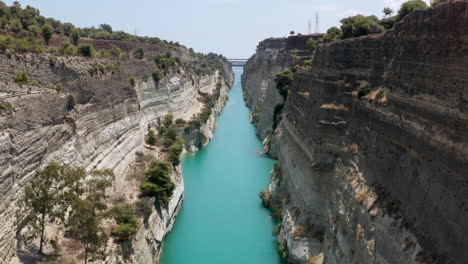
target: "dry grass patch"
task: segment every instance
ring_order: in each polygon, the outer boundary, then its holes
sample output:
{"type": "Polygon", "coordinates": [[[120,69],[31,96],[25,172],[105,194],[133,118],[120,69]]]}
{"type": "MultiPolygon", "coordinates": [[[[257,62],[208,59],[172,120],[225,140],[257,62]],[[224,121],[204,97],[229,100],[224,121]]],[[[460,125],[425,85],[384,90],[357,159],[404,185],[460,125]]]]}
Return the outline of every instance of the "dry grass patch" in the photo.
{"type": "Polygon", "coordinates": [[[355,154],[359,152],[359,146],[356,144],[352,144],[347,146],[343,149],[347,152],[351,152],[355,153],[355,154]]]}
{"type": "Polygon", "coordinates": [[[302,226],[297,226],[292,232],[292,237],[295,238],[301,237],[305,237],[307,231],[306,227],[302,226]]]}
{"type": "Polygon", "coordinates": [[[354,196],[354,197],[358,203],[362,203],[364,201],[369,198],[372,192],[367,188],[366,188],[362,190],[354,196]]]}
{"type": "Polygon", "coordinates": [[[327,109],[338,110],[345,111],[350,110],[347,107],[342,104],[338,105],[332,103],[330,104],[325,104],[321,105],[320,109],[327,109]]]}

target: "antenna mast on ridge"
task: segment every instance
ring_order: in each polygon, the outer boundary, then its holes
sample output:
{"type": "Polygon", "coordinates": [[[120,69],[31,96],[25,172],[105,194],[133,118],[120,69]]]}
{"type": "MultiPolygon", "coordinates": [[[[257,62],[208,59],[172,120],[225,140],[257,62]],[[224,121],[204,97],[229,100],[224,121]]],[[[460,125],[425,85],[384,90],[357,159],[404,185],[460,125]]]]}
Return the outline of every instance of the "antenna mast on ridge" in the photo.
{"type": "Polygon", "coordinates": [[[316,22],[315,29],[315,33],[319,33],[319,15],[317,11],[316,14],[316,22]]]}
{"type": "Polygon", "coordinates": [[[310,19],[309,18],[308,25],[308,34],[312,34],[312,24],[310,19]]]}

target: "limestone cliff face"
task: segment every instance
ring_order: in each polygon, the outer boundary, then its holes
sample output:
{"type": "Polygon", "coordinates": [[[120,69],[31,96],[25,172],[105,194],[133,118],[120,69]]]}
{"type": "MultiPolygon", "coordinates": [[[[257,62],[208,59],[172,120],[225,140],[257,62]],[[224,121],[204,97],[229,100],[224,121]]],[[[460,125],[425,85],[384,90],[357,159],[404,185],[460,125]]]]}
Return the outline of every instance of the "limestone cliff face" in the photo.
{"type": "MultiPolygon", "coordinates": [[[[272,174],[272,181],[269,188],[271,206],[281,208],[283,217],[279,239],[288,250],[290,263],[465,263],[468,256],[466,235],[468,231],[468,185],[466,179],[468,171],[468,89],[468,1],[455,1],[437,7],[413,13],[391,30],[381,35],[374,35],[322,45],[316,51],[312,71],[296,73],[284,110],[281,123],[275,131],[271,143],[279,162],[272,174]],[[365,96],[357,94],[365,86],[372,90],[365,96]]],[[[247,67],[244,74],[247,102],[255,101],[250,96],[261,93],[264,88],[258,84],[261,77],[271,78],[267,67],[256,69],[247,67]]],[[[252,60],[264,56],[265,51],[259,50],[252,60]]],[[[259,132],[271,125],[259,123],[259,132]]]]}
{"type": "MultiPolygon", "coordinates": [[[[0,263],[9,263],[11,258],[16,255],[17,243],[15,233],[22,216],[17,214],[17,202],[21,195],[23,186],[38,168],[52,160],[92,169],[112,169],[117,177],[112,191],[116,194],[125,194],[130,199],[135,198],[138,193],[128,193],[127,173],[137,151],[146,151],[143,144],[148,125],[154,126],[160,118],[169,113],[173,113],[174,117],[188,120],[201,111],[202,103],[198,100],[199,91],[215,86],[219,80],[224,80],[221,90],[225,95],[232,84],[232,71],[222,61],[223,69],[207,74],[198,75],[194,68],[181,64],[179,71],[168,74],[157,83],[150,77],[155,64],[149,59],[121,61],[120,69],[113,72],[109,69],[93,75],[88,72],[89,67],[101,64],[105,66],[116,63],[116,61],[101,59],[89,59],[77,57],[54,57],[46,55],[0,55],[0,100],[7,108],[0,111],[0,263]],[[29,72],[31,79],[38,81],[36,86],[19,85],[10,82],[17,72],[29,72]],[[128,76],[135,76],[137,81],[133,88],[128,81],[128,76]],[[59,93],[52,88],[58,83],[62,83],[63,91],[59,93]]],[[[183,197],[183,181],[179,171],[174,177],[176,188],[168,207],[158,213],[154,211],[149,220],[149,225],[142,226],[134,244],[134,261],[140,263],[156,263],[163,238],[170,229],[183,197]]],[[[215,127],[212,123],[203,133],[210,134],[215,127]]],[[[217,105],[221,108],[226,98],[221,97],[217,105]]],[[[212,117],[210,122],[215,123],[212,117]]]]}

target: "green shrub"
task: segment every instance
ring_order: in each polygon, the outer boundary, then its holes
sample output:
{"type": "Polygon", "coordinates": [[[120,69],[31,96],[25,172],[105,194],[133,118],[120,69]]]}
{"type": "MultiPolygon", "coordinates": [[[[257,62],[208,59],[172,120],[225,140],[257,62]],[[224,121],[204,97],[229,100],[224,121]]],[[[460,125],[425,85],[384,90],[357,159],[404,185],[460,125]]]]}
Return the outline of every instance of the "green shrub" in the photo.
{"type": "Polygon", "coordinates": [[[16,43],[15,47],[18,52],[26,52],[39,53],[43,52],[44,48],[42,42],[39,40],[35,38],[31,37],[26,37],[22,38],[16,39],[16,43]]]}
{"type": "Polygon", "coordinates": [[[340,29],[336,27],[331,27],[331,28],[327,30],[327,34],[322,38],[322,41],[326,43],[329,42],[335,41],[341,39],[343,34],[342,33],[341,29],[340,29]]]}
{"type": "Polygon", "coordinates": [[[168,150],[169,154],[169,159],[173,166],[176,166],[180,164],[180,154],[182,153],[184,145],[184,141],[180,138],[174,142],[169,148],[168,150]]]}
{"type": "Polygon", "coordinates": [[[312,51],[314,51],[317,47],[318,42],[312,37],[308,39],[306,43],[307,48],[312,51]]]}
{"type": "Polygon", "coordinates": [[[15,18],[15,19],[10,20],[9,24],[9,28],[12,32],[19,33],[23,28],[23,26],[20,20],[15,18]]]}
{"type": "Polygon", "coordinates": [[[163,77],[163,73],[159,70],[154,70],[152,73],[152,77],[155,82],[158,83],[163,77]]]}
{"type": "Polygon", "coordinates": [[[145,181],[140,185],[140,189],[143,196],[155,196],[158,203],[163,206],[167,205],[171,196],[175,186],[171,179],[172,168],[171,164],[165,161],[159,160],[153,160],[150,165],[150,166],[144,173],[145,177],[145,181]]]}
{"type": "Polygon", "coordinates": [[[146,198],[144,198],[135,203],[135,208],[136,212],[139,216],[144,218],[145,221],[147,221],[152,213],[153,211],[153,204],[152,199],[146,198]]]}
{"type": "Polygon", "coordinates": [[[130,76],[128,79],[129,82],[132,87],[135,87],[136,85],[136,78],[134,76],[130,76]]]}
{"type": "Polygon", "coordinates": [[[344,38],[357,37],[370,34],[379,33],[383,31],[383,27],[378,24],[378,18],[375,16],[369,16],[358,15],[346,18],[345,18],[340,21],[342,25],[341,26],[341,30],[344,38]]]}
{"type": "Polygon", "coordinates": [[[175,122],[177,125],[183,125],[187,122],[185,120],[178,118],[180,119],[176,119],[175,122]]]}
{"type": "Polygon", "coordinates": [[[140,59],[140,60],[144,58],[144,50],[141,48],[136,49],[133,53],[133,55],[136,59],[140,59]]]}
{"type": "Polygon", "coordinates": [[[67,56],[71,56],[76,54],[77,53],[77,49],[69,42],[62,42],[60,45],[59,49],[58,51],[60,55],[67,56]]]}
{"type": "Polygon", "coordinates": [[[143,157],[144,156],[143,152],[139,151],[135,152],[135,155],[139,158],[143,157]]]}
{"type": "Polygon", "coordinates": [[[382,26],[386,29],[392,29],[396,22],[398,22],[398,17],[396,16],[392,17],[386,18],[380,20],[379,23],[382,26]]]}
{"type": "Polygon", "coordinates": [[[54,29],[51,25],[47,24],[46,24],[42,26],[42,34],[44,38],[46,45],[49,45],[49,42],[51,38],[54,33],[54,29]]]}
{"type": "Polygon", "coordinates": [[[174,118],[172,113],[168,113],[164,118],[163,124],[165,128],[169,128],[173,123],[173,118],[174,118]]]}
{"type": "Polygon", "coordinates": [[[117,236],[120,239],[128,239],[137,233],[139,225],[138,220],[136,217],[136,213],[135,208],[132,204],[126,203],[116,206],[111,209],[111,214],[118,225],[118,227],[114,230],[113,235],[117,236]]]}
{"type": "Polygon", "coordinates": [[[145,138],[145,142],[150,145],[153,146],[157,145],[156,144],[156,138],[155,134],[153,130],[149,128],[148,131],[148,132],[145,138]]]}
{"type": "Polygon", "coordinates": [[[20,84],[26,84],[30,82],[30,77],[28,73],[26,72],[20,72],[19,71],[13,80],[15,83],[20,84]]]}
{"type": "Polygon", "coordinates": [[[94,57],[96,52],[95,51],[93,47],[89,44],[79,44],[77,48],[77,54],[84,57],[94,57]]]}
{"type": "Polygon", "coordinates": [[[278,247],[278,251],[283,261],[283,262],[287,263],[288,255],[288,253],[287,246],[282,244],[279,244],[278,247]]]}
{"type": "Polygon", "coordinates": [[[158,68],[162,70],[164,73],[165,74],[171,71],[171,70],[175,70],[177,61],[169,52],[163,54],[159,54],[154,57],[154,61],[158,68]]]}
{"type": "Polygon", "coordinates": [[[0,52],[4,52],[8,49],[12,48],[13,39],[10,36],[0,35],[0,52]]]}
{"type": "Polygon", "coordinates": [[[114,230],[113,235],[117,237],[118,239],[125,240],[132,238],[138,231],[138,226],[133,225],[129,223],[121,223],[123,224],[119,224],[118,227],[114,230]]]}
{"type": "Polygon", "coordinates": [[[113,45],[111,49],[110,50],[110,56],[116,59],[120,59],[122,55],[122,52],[120,48],[114,45],[113,45]]]}
{"type": "Polygon", "coordinates": [[[62,91],[62,84],[59,83],[55,85],[54,89],[59,93],[62,91]]]}
{"type": "Polygon", "coordinates": [[[289,93],[289,87],[291,84],[294,78],[294,73],[289,69],[279,73],[274,77],[274,81],[276,82],[276,87],[278,91],[283,97],[286,100],[289,93]]]}
{"type": "Polygon", "coordinates": [[[410,13],[416,10],[421,10],[427,8],[427,6],[425,2],[421,0],[411,0],[402,4],[398,12],[398,21],[402,20],[402,19],[410,13]]]}
{"type": "Polygon", "coordinates": [[[358,97],[360,98],[366,95],[371,91],[371,87],[368,85],[361,85],[358,89],[358,97]]]}
{"type": "Polygon", "coordinates": [[[74,45],[77,46],[79,42],[80,36],[81,38],[79,30],[73,30],[71,33],[71,37],[74,45]]]}

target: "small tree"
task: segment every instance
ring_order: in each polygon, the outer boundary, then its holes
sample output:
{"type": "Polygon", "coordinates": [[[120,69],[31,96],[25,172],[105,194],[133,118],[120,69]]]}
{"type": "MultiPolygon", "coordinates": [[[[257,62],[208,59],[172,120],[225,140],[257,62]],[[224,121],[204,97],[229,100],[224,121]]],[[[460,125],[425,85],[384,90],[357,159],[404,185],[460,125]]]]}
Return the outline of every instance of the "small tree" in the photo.
{"type": "Polygon", "coordinates": [[[163,75],[163,73],[159,70],[154,70],[152,73],[152,77],[155,82],[156,83],[157,83],[162,79],[163,75]]]}
{"type": "MultiPolygon", "coordinates": [[[[104,215],[102,212],[108,208],[104,202],[107,197],[106,193],[106,189],[111,186],[114,175],[111,170],[97,170],[91,172],[92,176],[91,179],[84,183],[80,193],[85,195],[74,196],[70,201],[71,207],[70,214],[66,225],[67,229],[66,231],[68,235],[82,243],[85,253],[85,263],[87,263],[89,254],[94,254],[99,253],[100,249],[106,244],[107,237],[101,226],[101,221],[104,215]]],[[[80,182],[73,181],[76,185],[81,186],[80,182]]]]}
{"type": "Polygon", "coordinates": [[[79,31],[75,29],[76,30],[71,31],[71,33],[70,34],[74,45],[77,46],[79,42],[79,40],[81,36],[80,37],[80,33],[79,31]]]}
{"type": "Polygon", "coordinates": [[[295,31],[290,31],[290,35],[294,35],[295,33],[295,31]]]}
{"type": "Polygon", "coordinates": [[[102,24],[98,27],[102,30],[104,30],[110,33],[114,32],[113,31],[112,27],[110,25],[106,24],[102,24]]]}
{"type": "Polygon", "coordinates": [[[318,43],[317,42],[313,37],[312,37],[308,39],[306,43],[307,48],[312,51],[314,51],[316,48],[318,43]]]}
{"type": "Polygon", "coordinates": [[[88,263],[88,255],[96,253],[106,244],[107,238],[104,231],[100,225],[101,219],[100,215],[97,214],[95,204],[91,201],[87,199],[77,199],[72,206],[70,215],[67,222],[67,232],[69,236],[81,242],[84,248],[85,256],[85,264],[88,263]]]}
{"type": "Polygon", "coordinates": [[[410,13],[416,10],[421,10],[427,8],[427,6],[425,2],[421,0],[411,0],[402,4],[402,5],[398,12],[398,18],[399,22],[401,20],[410,13]]]}
{"type": "Polygon", "coordinates": [[[383,12],[385,16],[389,16],[394,12],[393,9],[392,9],[389,7],[385,7],[383,10],[383,12]]]}
{"type": "Polygon", "coordinates": [[[45,243],[45,228],[47,224],[51,224],[63,220],[64,215],[70,201],[81,194],[80,181],[86,174],[83,169],[74,169],[68,166],[63,166],[55,162],[52,162],[42,170],[38,170],[30,183],[25,186],[24,191],[24,196],[22,202],[22,208],[29,213],[25,224],[32,228],[32,237],[39,236],[40,240],[39,249],[39,253],[43,254],[43,247],[45,243]]]}
{"type": "Polygon", "coordinates": [[[54,33],[54,29],[51,25],[47,24],[46,23],[43,27],[42,25],[42,34],[44,38],[46,46],[47,45],[49,45],[50,40],[52,36],[54,33]]]}
{"type": "Polygon", "coordinates": [[[180,164],[180,154],[181,154],[183,150],[184,142],[181,138],[179,138],[169,147],[168,152],[169,150],[169,159],[174,167],[180,164]]]}
{"type": "Polygon", "coordinates": [[[168,204],[169,201],[175,186],[171,179],[172,166],[168,162],[160,160],[153,160],[150,165],[150,168],[145,171],[145,176],[146,180],[140,185],[140,190],[144,196],[156,196],[156,200],[159,204],[164,206],[168,204]]]}
{"type": "Polygon", "coordinates": [[[173,123],[173,118],[174,118],[172,113],[168,113],[165,117],[163,123],[163,124],[165,128],[169,128],[173,123]]]}
{"type": "Polygon", "coordinates": [[[144,58],[144,50],[141,48],[136,49],[133,53],[133,54],[136,59],[140,59],[140,60],[144,58]]]}
{"type": "Polygon", "coordinates": [[[152,146],[155,146],[156,144],[156,137],[153,129],[149,128],[148,129],[148,134],[146,136],[146,143],[152,146]]]}
{"type": "Polygon", "coordinates": [[[274,77],[274,81],[276,82],[276,87],[278,91],[283,97],[286,100],[289,93],[289,87],[291,84],[294,78],[294,73],[289,69],[279,73],[274,77]]]}

